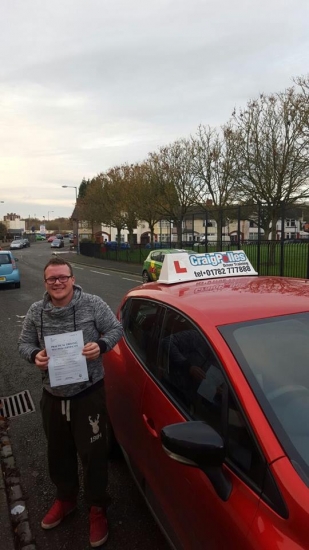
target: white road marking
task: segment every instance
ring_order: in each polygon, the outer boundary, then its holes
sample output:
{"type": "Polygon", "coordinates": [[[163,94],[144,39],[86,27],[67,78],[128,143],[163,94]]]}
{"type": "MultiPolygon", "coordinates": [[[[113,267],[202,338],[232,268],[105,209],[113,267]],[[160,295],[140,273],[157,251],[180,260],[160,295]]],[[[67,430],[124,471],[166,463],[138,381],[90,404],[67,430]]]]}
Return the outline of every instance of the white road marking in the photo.
{"type": "Polygon", "coordinates": [[[139,279],[135,279],[125,278],[124,277],[121,279],[135,282],[139,282],[139,279]]]}
{"type": "Polygon", "coordinates": [[[76,266],[78,265],[73,264],[71,265],[75,268],[73,269],[78,269],[82,270],[85,268],[81,267],[76,266]]]}
{"type": "Polygon", "coordinates": [[[91,272],[96,273],[107,276],[110,276],[110,274],[102,272],[94,271],[95,270],[90,270],[91,272]]]}

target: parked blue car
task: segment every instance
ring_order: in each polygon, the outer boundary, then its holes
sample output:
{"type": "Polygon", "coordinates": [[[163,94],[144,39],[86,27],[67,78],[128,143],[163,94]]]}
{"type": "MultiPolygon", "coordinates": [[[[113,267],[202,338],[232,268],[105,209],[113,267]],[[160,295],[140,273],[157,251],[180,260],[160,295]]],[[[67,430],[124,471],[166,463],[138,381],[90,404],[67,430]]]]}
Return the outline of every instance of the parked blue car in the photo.
{"type": "Polygon", "coordinates": [[[10,283],[14,284],[15,288],[20,288],[20,275],[19,270],[16,265],[16,261],[18,261],[9,250],[0,250],[0,284],[6,284],[10,283]]]}

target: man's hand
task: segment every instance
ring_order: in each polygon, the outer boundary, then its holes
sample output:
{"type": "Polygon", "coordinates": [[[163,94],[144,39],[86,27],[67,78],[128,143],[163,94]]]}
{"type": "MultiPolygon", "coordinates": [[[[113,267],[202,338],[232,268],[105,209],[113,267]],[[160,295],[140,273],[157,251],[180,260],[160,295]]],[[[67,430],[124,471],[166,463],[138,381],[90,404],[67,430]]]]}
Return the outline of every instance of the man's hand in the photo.
{"type": "Polygon", "coordinates": [[[100,355],[100,348],[98,344],[94,342],[88,342],[84,347],[82,351],[82,353],[86,358],[88,360],[93,360],[97,359],[100,355]]]}
{"type": "Polygon", "coordinates": [[[36,366],[41,370],[44,371],[48,369],[48,364],[49,358],[46,353],[46,349],[44,349],[37,353],[37,354],[34,361],[36,366]]]}

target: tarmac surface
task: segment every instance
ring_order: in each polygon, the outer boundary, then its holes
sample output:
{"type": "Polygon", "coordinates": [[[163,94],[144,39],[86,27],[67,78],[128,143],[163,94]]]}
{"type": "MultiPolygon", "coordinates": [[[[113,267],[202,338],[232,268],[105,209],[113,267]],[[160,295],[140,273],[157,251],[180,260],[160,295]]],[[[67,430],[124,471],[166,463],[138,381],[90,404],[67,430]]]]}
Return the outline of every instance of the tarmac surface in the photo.
{"type": "Polygon", "coordinates": [[[72,252],[58,252],[57,255],[62,255],[60,256],[71,263],[86,265],[90,267],[94,267],[116,271],[124,272],[130,274],[139,275],[142,283],[142,265],[123,261],[117,261],[104,259],[100,259],[86,256],[72,252]]]}
{"type": "MultiPolygon", "coordinates": [[[[19,527],[28,524],[21,516],[20,526],[16,525],[16,521],[12,514],[11,510],[15,508],[17,504],[20,504],[18,497],[18,491],[15,491],[16,498],[12,497],[12,490],[8,483],[8,461],[15,461],[10,449],[9,430],[9,421],[3,420],[0,414],[0,463],[1,461],[0,473],[0,550],[16,550],[20,548],[23,550],[35,550],[35,545],[27,542],[27,538],[24,532],[19,527]]],[[[131,274],[139,276],[142,284],[142,266],[138,264],[108,260],[104,260],[81,255],[73,251],[64,252],[60,251],[55,253],[71,263],[131,274]]],[[[15,477],[15,489],[19,488],[18,477],[15,477]]],[[[9,245],[2,245],[2,249],[9,248],[9,245]]],[[[31,533],[28,538],[31,540],[31,533]]]]}

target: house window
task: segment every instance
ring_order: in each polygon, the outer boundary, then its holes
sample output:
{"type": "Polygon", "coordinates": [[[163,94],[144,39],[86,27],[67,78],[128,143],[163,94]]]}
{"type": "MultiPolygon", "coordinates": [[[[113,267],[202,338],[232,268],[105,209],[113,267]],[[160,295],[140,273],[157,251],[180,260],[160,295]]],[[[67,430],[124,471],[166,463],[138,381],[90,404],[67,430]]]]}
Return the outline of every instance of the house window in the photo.
{"type": "Polygon", "coordinates": [[[168,220],[161,220],[159,223],[160,227],[163,229],[168,229],[173,227],[173,222],[168,220]]]}

